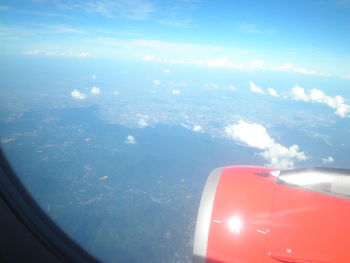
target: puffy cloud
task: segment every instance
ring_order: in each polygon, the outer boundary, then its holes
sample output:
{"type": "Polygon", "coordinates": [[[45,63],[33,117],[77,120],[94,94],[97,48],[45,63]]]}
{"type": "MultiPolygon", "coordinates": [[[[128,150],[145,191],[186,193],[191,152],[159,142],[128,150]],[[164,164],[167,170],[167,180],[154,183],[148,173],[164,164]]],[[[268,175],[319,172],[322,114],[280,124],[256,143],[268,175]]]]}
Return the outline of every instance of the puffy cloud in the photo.
{"type": "Polygon", "coordinates": [[[163,72],[167,74],[170,74],[171,71],[168,69],[163,69],[163,72]]]}
{"type": "Polygon", "coordinates": [[[291,89],[291,93],[295,100],[309,101],[309,97],[308,96],[305,92],[304,89],[297,85],[296,85],[291,89]]]}
{"type": "Polygon", "coordinates": [[[242,121],[241,120],[238,124],[229,126],[225,128],[225,130],[226,134],[230,136],[232,138],[237,140],[237,139],[243,142],[252,147],[257,148],[262,150],[270,147],[274,144],[274,140],[269,136],[266,130],[263,126],[259,124],[249,123],[242,121]]]}
{"type": "Polygon", "coordinates": [[[149,126],[149,125],[145,119],[143,118],[142,118],[138,121],[138,125],[142,128],[149,126]]]}
{"type": "Polygon", "coordinates": [[[345,99],[341,96],[338,95],[334,97],[327,96],[323,91],[317,89],[313,89],[307,94],[304,89],[296,85],[296,86],[291,89],[291,94],[295,100],[300,100],[308,102],[308,101],[313,102],[324,104],[334,109],[335,109],[335,114],[338,116],[343,118],[347,116],[350,111],[350,106],[346,104],[345,103],[345,99]]]}
{"type": "Polygon", "coordinates": [[[268,92],[271,96],[278,97],[279,96],[276,90],[272,88],[268,88],[268,92]]]}
{"type": "Polygon", "coordinates": [[[125,143],[128,144],[136,144],[137,143],[135,137],[131,135],[128,135],[126,138],[125,143]]]}
{"type": "Polygon", "coordinates": [[[162,83],[158,80],[154,80],[152,83],[155,85],[160,85],[162,83]]]}
{"type": "Polygon", "coordinates": [[[98,95],[101,93],[100,89],[98,87],[94,86],[90,89],[91,94],[98,95]]]}
{"type": "Polygon", "coordinates": [[[259,87],[252,81],[249,82],[250,89],[251,91],[256,93],[263,94],[264,94],[264,91],[259,87]]]}
{"type": "Polygon", "coordinates": [[[194,125],[192,129],[192,130],[196,132],[200,132],[204,129],[199,125],[194,125]]]}
{"type": "Polygon", "coordinates": [[[265,159],[269,160],[272,167],[274,167],[282,169],[290,169],[294,167],[295,160],[296,161],[303,161],[307,159],[307,158],[304,152],[299,152],[299,146],[297,145],[293,145],[289,147],[289,148],[277,143],[275,143],[272,147],[266,150],[261,154],[265,159]]]}
{"type": "Polygon", "coordinates": [[[327,164],[332,163],[335,161],[333,157],[330,156],[326,158],[322,158],[322,160],[323,164],[327,164]]]}
{"type": "Polygon", "coordinates": [[[179,90],[172,90],[172,94],[177,95],[181,93],[181,91],[179,90]]]}
{"type": "Polygon", "coordinates": [[[244,143],[251,147],[259,149],[264,151],[260,155],[269,161],[269,165],[275,168],[285,169],[289,169],[294,167],[295,161],[302,161],[307,159],[304,153],[299,151],[299,145],[293,145],[289,148],[278,143],[276,143],[274,139],[270,137],[266,129],[262,125],[253,123],[248,123],[244,121],[239,121],[239,123],[234,125],[228,126],[225,129],[226,134],[233,139],[244,143]]]}
{"type": "Polygon", "coordinates": [[[73,98],[82,100],[86,98],[86,95],[82,93],[76,89],[74,89],[71,93],[71,95],[73,98]]]}

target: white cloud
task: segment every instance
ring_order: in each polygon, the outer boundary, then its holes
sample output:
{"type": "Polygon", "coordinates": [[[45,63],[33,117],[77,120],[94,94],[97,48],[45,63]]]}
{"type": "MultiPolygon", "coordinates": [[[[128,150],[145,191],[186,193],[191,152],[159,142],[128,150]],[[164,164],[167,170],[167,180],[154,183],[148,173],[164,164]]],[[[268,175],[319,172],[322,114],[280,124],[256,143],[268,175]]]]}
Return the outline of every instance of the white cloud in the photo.
{"type": "Polygon", "coordinates": [[[199,125],[194,125],[192,129],[192,130],[196,132],[200,132],[204,129],[199,125]]]}
{"type": "Polygon", "coordinates": [[[229,126],[225,128],[225,131],[231,138],[240,140],[241,141],[252,147],[257,148],[262,150],[270,147],[274,144],[274,140],[269,136],[266,130],[262,125],[258,124],[254,124],[248,123],[244,121],[240,121],[238,124],[229,126]]]}
{"type": "Polygon", "coordinates": [[[335,161],[333,157],[330,156],[326,158],[322,158],[322,160],[323,164],[327,164],[332,163],[335,161]]]}
{"type": "Polygon", "coordinates": [[[82,100],[86,98],[86,95],[82,93],[76,89],[74,89],[71,93],[71,95],[73,98],[82,100]]]}
{"type": "MultiPolygon", "coordinates": [[[[150,48],[154,49],[158,51],[166,51],[174,53],[180,52],[183,53],[198,53],[205,52],[212,53],[214,52],[223,49],[221,48],[222,47],[191,44],[172,42],[167,42],[158,40],[140,39],[136,39],[128,42],[123,42],[123,44],[125,44],[130,47],[137,47],[150,48]]],[[[151,55],[149,58],[151,57],[154,59],[158,60],[160,58],[157,58],[151,55]]],[[[170,60],[166,60],[170,62],[172,61],[170,60]]],[[[119,43],[121,42],[116,42],[119,43]]]]}
{"type": "Polygon", "coordinates": [[[279,96],[276,90],[272,88],[268,88],[268,92],[271,96],[278,97],[279,96]]]}
{"type": "Polygon", "coordinates": [[[308,159],[303,152],[299,152],[299,145],[293,145],[289,148],[278,143],[276,143],[274,139],[270,137],[266,129],[262,125],[253,123],[248,123],[244,121],[239,121],[239,123],[234,125],[228,126],[225,129],[226,134],[233,139],[244,143],[251,147],[259,149],[264,151],[260,155],[269,161],[269,165],[275,168],[286,169],[293,168],[296,161],[302,161],[308,159]]]}
{"type": "Polygon", "coordinates": [[[183,82],[175,82],[171,81],[168,83],[172,86],[177,87],[186,87],[190,84],[183,82]]]}
{"type": "Polygon", "coordinates": [[[257,25],[255,24],[246,23],[239,25],[238,30],[242,32],[253,34],[273,34],[278,33],[278,30],[274,29],[262,29],[257,25]]]}
{"type": "Polygon", "coordinates": [[[58,6],[61,9],[73,9],[82,10],[88,13],[92,14],[96,14],[110,18],[119,17],[125,18],[133,20],[144,20],[149,18],[156,10],[153,3],[147,0],[103,0],[99,1],[87,0],[82,1],[69,1],[65,3],[59,3],[58,6]]]}
{"type": "Polygon", "coordinates": [[[100,89],[98,87],[94,86],[90,89],[91,94],[98,95],[101,93],[100,89]]]}
{"type": "Polygon", "coordinates": [[[204,83],[204,88],[208,90],[215,90],[219,88],[219,86],[215,83],[204,83]]]}
{"type": "Polygon", "coordinates": [[[192,28],[195,28],[200,27],[196,24],[192,23],[192,20],[190,19],[176,19],[169,18],[165,19],[161,19],[157,21],[159,24],[166,25],[174,27],[192,28]]]}
{"type": "Polygon", "coordinates": [[[36,25],[41,26],[49,32],[56,33],[69,33],[80,34],[84,33],[84,31],[70,27],[71,26],[61,25],[54,25],[42,24],[38,24],[36,25]]]}
{"type": "Polygon", "coordinates": [[[258,28],[256,24],[243,24],[239,26],[239,30],[243,32],[254,34],[259,34],[263,32],[259,29],[258,28]]]}
{"type": "Polygon", "coordinates": [[[136,144],[137,143],[135,137],[131,135],[128,135],[126,138],[125,143],[128,144],[136,144]]]}
{"type": "Polygon", "coordinates": [[[264,91],[259,87],[252,81],[249,82],[250,90],[255,93],[264,94],[264,91]]]}
{"type": "Polygon", "coordinates": [[[155,56],[148,54],[144,55],[142,58],[141,56],[141,60],[151,62],[160,62],[162,61],[158,61],[158,60],[155,56]]]}
{"type": "Polygon", "coordinates": [[[162,83],[158,80],[154,80],[152,83],[155,85],[160,85],[162,83]]]}
{"type": "Polygon", "coordinates": [[[296,85],[291,89],[291,93],[295,100],[309,101],[309,97],[308,96],[305,92],[304,89],[297,85],[296,85]]]}
{"type": "MultiPolygon", "coordinates": [[[[127,43],[121,43],[120,41],[103,39],[105,44],[107,42],[116,45],[122,45],[131,47],[145,47],[159,50],[160,49],[165,51],[174,53],[175,51],[182,54],[185,53],[194,54],[198,54],[196,58],[190,59],[172,59],[168,57],[160,57],[148,54],[142,57],[141,60],[150,62],[154,62],[168,64],[175,64],[205,66],[209,67],[222,68],[236,70],[252,70],[261,69],[270,71],[287,72],[308,75],[328,77],[332,75],[330,74],[308,69],[288,63],[283,64],[280,66],[273,66],[267,62],[259,59],[255,59],[250,61],[233,59],[227,56],[222,55],[224,50],[227,55],[231,48],[220,46],[206,46],[177,43],[165,42],[153,40],[137,40],[127,43]],[[217,58],[206,59],[202,54],[215,54],[217,58]]],[[[233,49],[233,52],[244,53],[250,53],[253,51],[246,50],[238,51],[233,49]]],[[[342,76],[346,78],[350,76],[342,76]]]]}
{"type": "Polygon", "coordinates": [[[95,79],[96,81],[97,77],[96,75],[92,75],[91,77],[94,81],[95,79]]]}
{"type": "MultiPolygon", "coordinates": [[[[229,57],[224,57],[213,59],[209,59],[205,60],[201,59],[186,60],[178,59],[170,59],[158,57],[153,56],[148,54],[142,57],[141,60],[149,62],[154,62],[170,64],[181,64],[190,65],[205,66],[210,67],[225,68],[239,70],[244,70],[244,65],[235,63],[228,58],[229,57]]],[[[191,46],[183,44],[177,44],[180,46],[175,46],[173,49],[175,48],[184,49],[185,51],[193,53],[194,52],[198,52],[202,50],[203,49],[209,49],[205,52],[211,52],[210,49],[216,50],[213,46],[212,48],[208,47],[196,46],[191,46]],[[191,52],[190,49],[194,49],[191,52]]],[[[169,48],[171,47],[167,47],[165,48],[169,48]]]]}
{"type": "MultiPolygon", "coordinates": [[[[238,63],[233,61],[226,56],[213,59],[194,59],[190,60],[176,59],[169,59],[155,56],[151,55],[146,55],[141,58],[141,60],[151,62],[163,63],[168,64],[190,65],[205,66],[210,67],[223,68],[235,70],[250,70],[261,69],[270,71],[287,72],[308,75],[330,77],[331,74],[320,72],[313,70],[306,69],[301,67],[294,66],[293,64],[285,64],[280,67],[265,66],[265,62],[261,60],[254,60],[247,64],[238,63]]],[[[350,78],[350,76],[345,75],[341,78],[350,78]]],[[[180,47],[186,49],[185,44],[181,44],[185,46],[180,47]]],[[[219,47],[215,48],[219,50],[219,47]]],[[[167,46],[163,48],[168,48],[167,46]]],[[[193,47],[194,50],[196,47],[193,47]]],[[[196,48],[200,49],[200,47],[196,48]]]]}
{"type": "Polygon", "coordinates": [[[223,57],[221,58],[206,60],[199,60],[195,61],[196,63],[196,64],[209,66],[210,67],[218,67],[236,69],[243,69],[243,65],[241,64],[237,64],[233,62],[227,57],[223,57]]]}
{"type": "Polygon", "coordinates": [[[65,52],[52,51],[34,50],[26,50],[28,51],[23,51],[22,54],[27,55],[39,55],[48,56],[67,57],[79,57],[84,58],[91,57],[89,53],[87,52],[75,52],[69,51],[65,52]]]}
{"type": "Polygon", "coordinates": [[[291,96],[292,94],[294,100],[301,100],[306,102],[310,101],[311,102],[315,102],[319,103],[324,104],[336,110],[335,113],[338,116],[342,118],[346,117],[350,111],[350,106],[346,104],[345,103],[345,99],[341,96],[338,95],[334,97],[327,96],[323,91],[317,89],[313,89],[307,94],[303,88],[299,86],[295,85],[291,90],[291,96]]]}
{"type": "Polygon", "coordinates": [[[22,54],[27,55],[39,55],[41,51],[39,50],[26,50],[28,51],[23,51],[22,54]]]}
{"type": "Polygon", "coordinates": [[[314,70],[310,70],[302,68],[295,66],[292,64],[285,64],[281,67],[274,70],[281,71],[290,72],[302,74],[308,75],[321,76],[328,76],[326,77],[332,76],[329,74],[318,72],[314,70]]]}
{"type": "Polygon", "coordinates": [[[163,72],[167,74],[170,74],[171,71],[168,69],[163,69],[163,72]]]}
{"type": "Polygon", "coordinates": [[[172,90],[172,94],[177,95],[181,93],[181,91],[179,90],[172,90]]]}
{"type": "Polygon", "coordinates": [[[145,119],[143,118],[142,118],[138,121],[138,125],[142,128],[149,126],[149,125],[145,119]]]}
{"type": "Polygon", "coordinates": [[[227,88],[232,91],[236,91],[237,89],[235,86],[231,85],[230,84],[227,88]]]}
{"type": "Polygon", "coordinates": [[[86,58],[86,57],[90,57],[90,54],[87,52],[79,52],[81,53],[76,53],[74,54],[72,53],[65,56],[81,57],[86,58]]]}

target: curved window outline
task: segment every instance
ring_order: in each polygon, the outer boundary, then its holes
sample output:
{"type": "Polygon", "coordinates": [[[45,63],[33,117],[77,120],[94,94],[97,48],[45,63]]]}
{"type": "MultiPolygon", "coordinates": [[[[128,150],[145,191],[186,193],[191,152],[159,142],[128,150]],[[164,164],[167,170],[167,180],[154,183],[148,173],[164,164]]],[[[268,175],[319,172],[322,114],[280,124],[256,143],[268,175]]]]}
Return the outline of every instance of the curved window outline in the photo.
{"type": "MultiPolygon", "coordinates": [[[[25,188],[11,167],[2,149],[0,147],[0,196],[11,211],[16,217],[39,243],[61,262],[80,262],[95,263],[100,262],[75,242],[42,210],[25,188]]],[[[19,247],[19,253],[22,251],[19,247]]]]}

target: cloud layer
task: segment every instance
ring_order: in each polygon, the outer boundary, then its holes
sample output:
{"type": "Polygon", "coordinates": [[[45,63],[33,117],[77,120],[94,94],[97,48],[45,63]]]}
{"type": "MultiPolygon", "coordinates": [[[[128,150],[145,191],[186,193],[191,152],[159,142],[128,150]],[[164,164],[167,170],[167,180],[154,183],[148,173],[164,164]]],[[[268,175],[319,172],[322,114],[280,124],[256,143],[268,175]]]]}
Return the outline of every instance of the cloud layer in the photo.
{"type": "Polygon", "coordinates": [[[40,55],[44,56],[63,57],[76,57],[85,58],[90,57],[90,54],[87,52],[78,52],[66,51],[62,52],[56,51],[46,51],[35,49],[37,50],[31,50],[23,51],[22,54],[24,55],[35,56],[40,55]]]}
{"type": "Polygon", "coordinates": [[[63,10],[75,9],[80,11],[84,11],[89,14],[96,14],[110,18],[119,17],[134,20],[144,20],[149,18],[156,10],[152,2],[147,0],[98,0],[100,1],[92,0],[88,0],[86,1],[64,1],[59,3],[58,7],[63,10]]]}
{"type": "MultiPolygon", "coordinates": [[[[171,59],[148,54],[141,57],[141,60],[151,62],[163,63],[168,64],[177,64],[205,66],[210,67],[219,68],[223,68],[235,70],[265,70],[277,72],[287,72],[299,74],[316,76],[329,77],[333,75],[327,73],[319,72],[315,70],[308,69],[291,64],[287,63],[280,66],[272,66],[271,63],[265,63],[265,61],[259,60],[257,59],[249,61],[235,61],[231,59],[227,56],[222,56],[217,58],[207,59],[197,58],[199,59],[171,59]]],[[[134,42],[133,41],[132,45],[143,43],[147,43],[147,46],[151,46],[158,45],[163,48],[170,48],[172,45],[172,49],[176,48],[180,50],[187,51],[190,49],[195,52],[198,52],[202,50],[208,49],[207,52],[214,52],[218,50],[223,48],[211,46],[199,46],[184,44],[172,44],[167,42],[163,42],[155,41],[151,42],[146,40],[134,42]]],[[[350,76],[346,75],[343,75],[342,78],[349,78],[350,76]]]]}
{"type": "Polygon", "coordinates": [[[299,145],[293,145],[289,148],[278,143],[272,138],[271,138],[266,129],[262,125],[253,123],[249,123],[244,121],[239,121],[239,123],[234,125],[228,126],[225,129],[226,134],[231,138],[237,141],[242,142],[251,147],[256,148],[264,151],[259,154],[270,162],[268,165],[275,168],[284,169],[289,169],[293,168],[296,161],[302,161],[307,159],[306,155],[302,152],[299,151],[299,145]]]}

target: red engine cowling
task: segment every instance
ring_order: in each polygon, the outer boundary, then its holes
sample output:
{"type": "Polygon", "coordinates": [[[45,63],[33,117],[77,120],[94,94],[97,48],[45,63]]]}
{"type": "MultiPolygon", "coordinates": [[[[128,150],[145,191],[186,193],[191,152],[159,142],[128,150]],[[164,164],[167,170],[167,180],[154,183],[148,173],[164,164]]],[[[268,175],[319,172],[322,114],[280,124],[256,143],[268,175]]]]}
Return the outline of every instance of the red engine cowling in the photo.
{"type": "Polygon", "coordinates": [[[194,242],[194,262],[272,263],[282,262],[307,263],[317,263],[326,262],[339,263],[350,262],[350,170],[325,168],[315,168],[281,171],[260,167],[235,166],[215,169],[209,177],[206,183],[198,212],[194,242]]]}

